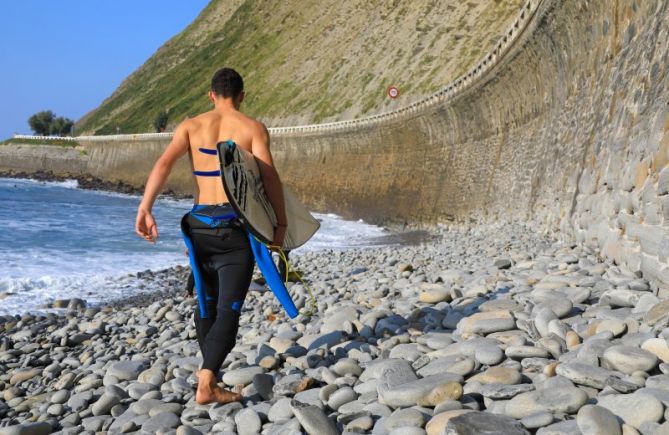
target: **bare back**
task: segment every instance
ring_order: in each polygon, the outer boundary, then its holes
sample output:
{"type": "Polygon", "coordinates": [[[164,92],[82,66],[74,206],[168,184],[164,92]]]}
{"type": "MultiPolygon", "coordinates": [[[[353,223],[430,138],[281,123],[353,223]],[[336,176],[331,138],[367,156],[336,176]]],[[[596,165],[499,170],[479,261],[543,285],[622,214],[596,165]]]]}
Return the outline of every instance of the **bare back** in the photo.
{"type": "MultiPolygon", "coordinates": [[[[262,124],[238,111],[234,110],[218,111],[213,110],[186,121],[190,146],[188,152],[192,170],[202,172],[208,172],[220,170],[218,157],[201,150],[215,150],[218,142],[229,140],[233,140],[238,146],[252,153],[252,144],[265,134],[265,129],[262,124]]],[[[195,184],[194,198],[196,204],[219,204],[228,202],[220,176],[201,176],[193,175],[195,184]]]]}

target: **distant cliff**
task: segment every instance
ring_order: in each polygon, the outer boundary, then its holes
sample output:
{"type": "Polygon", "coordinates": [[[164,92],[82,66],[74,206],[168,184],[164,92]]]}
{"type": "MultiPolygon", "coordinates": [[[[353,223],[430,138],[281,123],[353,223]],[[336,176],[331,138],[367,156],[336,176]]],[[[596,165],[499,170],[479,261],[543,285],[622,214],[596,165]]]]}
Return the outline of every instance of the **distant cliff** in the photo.
{"type": "Polygon", "coordinates": [[[159,49],[145,64],[132,74],[97,108],[78,121],[76,128],[80,134],[116,134],[118,129],[124,133],[141,133],[153,131],[153,121],[160,112],[168,110],[171,125],[210,108],[206,94],[213,71],[223,66],[235,67],[245,78],[248,95],[243,110],[273,126],[302,124],[352,118],[376,113],[408,104],[433,92],[463,73],[497,42],[522,5],[523,0],[436,1],[432,0],[333,1],[299,0],[212,0],[193,23],[159,49]],[[386,90],[391,84],[400,88],[400,96],[394,101],[387,97],[386,90]]]}

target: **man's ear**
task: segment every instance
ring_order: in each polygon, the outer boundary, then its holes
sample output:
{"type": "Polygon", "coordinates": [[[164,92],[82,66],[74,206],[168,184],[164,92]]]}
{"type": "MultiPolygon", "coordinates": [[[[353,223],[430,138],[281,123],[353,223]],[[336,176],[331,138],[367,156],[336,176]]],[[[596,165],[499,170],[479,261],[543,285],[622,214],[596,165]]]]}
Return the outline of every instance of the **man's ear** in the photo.
{"type": "Polygon", "coordinates": [[[239,96],[238,99],[238,105],[240,105],[243,101],[245,97],[245,92],[243,91],[241,91],[239,96]]]}
{"type": "Polygon", "coordinates": [[[215,93],[211,90],[208,91],[208,96],[211,102],[214,103],[215,101],[215,93]]]}

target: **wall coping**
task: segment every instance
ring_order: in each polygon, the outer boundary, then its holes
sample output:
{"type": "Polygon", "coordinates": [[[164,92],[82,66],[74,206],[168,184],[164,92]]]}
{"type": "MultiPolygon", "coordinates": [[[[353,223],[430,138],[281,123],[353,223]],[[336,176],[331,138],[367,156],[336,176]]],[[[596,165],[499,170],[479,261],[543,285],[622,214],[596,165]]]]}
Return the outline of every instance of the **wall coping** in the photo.
{"type": "MultiPolygon", "coordinates": [[[[467,72],[436,92],[424,98],[406,106],[390,111],[366,117],[326,123],[283,127],[272,127],[268,128],[271,135],[284,135],[344,131],[362,127],[375,126],[385,122],[397,120],[451,101],[473,87],[479,80],[483,76],[503,60],[530,24],[541,4],[548,0],[527,0],[513,23],[490,51],[473,67],[467,72]]],[[[168,139],[172,137],[172,131],[163,133],[149,133],[60,137],[24,135],[13,135],[17,139],[34,139],[47,141],[53,140],[112,141],[136,141],[160,139],[168,139]]]]}

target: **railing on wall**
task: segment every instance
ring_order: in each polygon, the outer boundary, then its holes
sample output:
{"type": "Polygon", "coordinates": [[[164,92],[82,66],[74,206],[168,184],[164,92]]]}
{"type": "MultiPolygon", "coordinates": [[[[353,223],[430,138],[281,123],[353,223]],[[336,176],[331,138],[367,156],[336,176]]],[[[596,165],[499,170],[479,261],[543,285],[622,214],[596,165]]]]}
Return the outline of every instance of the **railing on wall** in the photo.
{"type": "MultiPolygon", "coordinates": [[[[481,59],[477,65],[442,89],[418,101],[395,110],[357,119],[299,126],[271,127],[267,130],[273,135],[278,135],[331,132],[371,126],[413,115],[420,111],[442,104],[452,100],[472,87],[483,76],[500,62],[518,40],[528,26],[542,2],[547,0],[528,0],[521,9],[519,14],[514,22],[493,48],[481,59]]],[[[53,139],[64,140],[109,141],[136,141],[171,138],[172,132],[162,133],[124,134],[96,136],[58,137],[21,135],[13,135],[18,139],[36,139],[48,141],[53,139]]]]}
{"type": "Polygon", "coordinates": [[[54,136],[48,136],[28,135],[14,134],[12,138],[19,139],[31,139],[49,141],[49,140],[72,141],[77,141],[81,140],[88,141],[105,141],[109,140],[114,141],[132,141],[171,138],[173,134],[172,132],[165,132],[163,133],[149,133],[127,134],[108,135],[88,136],[77,136],[73,137],[69,136],[62,137],[54,136]]]}

